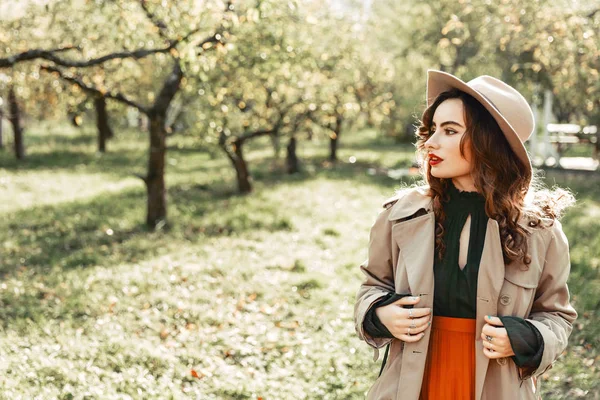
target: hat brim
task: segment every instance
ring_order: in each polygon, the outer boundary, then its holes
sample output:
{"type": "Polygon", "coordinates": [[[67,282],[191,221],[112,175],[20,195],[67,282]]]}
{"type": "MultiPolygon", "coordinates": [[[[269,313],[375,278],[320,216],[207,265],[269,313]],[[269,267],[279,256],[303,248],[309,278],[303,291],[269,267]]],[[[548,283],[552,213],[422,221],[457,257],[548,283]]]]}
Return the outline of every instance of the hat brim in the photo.
{"type": "Polygon", "coordinates": [[[490,113],[496,121],[504,134],[510,146],[518,157],[531,172],[532,168],[531,160],[523,143],[512,126],[503,116],[497,108],[486,97],[476,90],[472,88],[465,82],[451,74],[441,71],[429,69],[427,72],[427,88],[426,92],[427,100],[427,107],[429,107],[440,93],[451,89],[456,88],[470,95],[480,102],[490,113]]]}

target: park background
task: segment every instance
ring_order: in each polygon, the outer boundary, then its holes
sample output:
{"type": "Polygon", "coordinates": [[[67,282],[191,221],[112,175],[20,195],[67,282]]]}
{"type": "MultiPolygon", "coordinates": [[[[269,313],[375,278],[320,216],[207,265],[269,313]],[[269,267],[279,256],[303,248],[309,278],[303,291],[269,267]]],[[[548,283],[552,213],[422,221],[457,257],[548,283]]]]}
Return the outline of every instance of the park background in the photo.
{"type": "Polygon", "coordinates": [[[571,248],[570,290],[578,315],[568,349],[542,380],[543,399],[600,399],[600,176],[597,169],[598,143],[589,130],[600,124],[600,2],[568,0],[310,1],[120,0],[1,0],[0,15],[0,399],[361,399],[378,374],[380,362],[373,362],[371,348],[357,339],[352,321],[354,297],[362,279],[358,266],[366,259],[369,230],[385,199],[417,179],[414,155],[414,127],[425,106],[426,69],[440,69],[468,80],[485,73],[499,78],[519,89],[548,123],[569,124],[568,134],[553,135],[538,120],[536,138],[543,146],[528,146],[546,185],[570,188],[579,201],[561,220],[571,248]],[[556,160],[557,153],[577,168],[565,168],[556,160]]]}

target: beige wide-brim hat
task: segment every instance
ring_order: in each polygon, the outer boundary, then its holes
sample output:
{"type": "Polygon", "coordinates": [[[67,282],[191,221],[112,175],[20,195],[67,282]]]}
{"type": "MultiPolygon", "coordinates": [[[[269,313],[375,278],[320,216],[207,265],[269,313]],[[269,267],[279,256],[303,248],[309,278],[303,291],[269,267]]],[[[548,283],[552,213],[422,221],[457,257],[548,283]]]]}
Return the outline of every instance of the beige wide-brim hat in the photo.
{"type": "Polygon", "coordinates": [[[452,88],[456,88],[474,97],[489,111],[500,127],[512,149],[531,172],[532,168],[531,160],[523,143],[534,133],[535,124],[533,112],[526,99],[515,89],[497,78],[486,75],[479,76],[466,83],[455,76],[439,70],[427,69],[427,108],[431,105],[439,94],[452,88]]]}

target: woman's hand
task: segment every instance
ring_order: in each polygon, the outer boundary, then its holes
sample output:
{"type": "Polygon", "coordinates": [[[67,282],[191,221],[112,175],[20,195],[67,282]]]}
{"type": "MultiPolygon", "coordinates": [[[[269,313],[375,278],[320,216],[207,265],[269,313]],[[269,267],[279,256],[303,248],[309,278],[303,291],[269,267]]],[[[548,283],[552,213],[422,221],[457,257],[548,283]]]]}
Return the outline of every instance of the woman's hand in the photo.
{"type": "Polygon", "coordinates": [[[506,329],[501,327],[504,326],[499,317],[485,316],[486,323],[482,330],[481,337],[483,340],[483,351],[486,357],[490,359],[495,359],[513,356],[515,354],[512,348],[506,329]]]}
{"type": "Polygon", "coordinates": [[[406,342],[415,342],[424,337],[424,332],[431,324],[431,308],[411,308],[413,309],[404,308],[405,305],[414,305],[420,301],[419,297],[409,297],[402,298],[397,301],[386,306],[378,307],[375,311],[378,318],[395,337],[406,342]]]}

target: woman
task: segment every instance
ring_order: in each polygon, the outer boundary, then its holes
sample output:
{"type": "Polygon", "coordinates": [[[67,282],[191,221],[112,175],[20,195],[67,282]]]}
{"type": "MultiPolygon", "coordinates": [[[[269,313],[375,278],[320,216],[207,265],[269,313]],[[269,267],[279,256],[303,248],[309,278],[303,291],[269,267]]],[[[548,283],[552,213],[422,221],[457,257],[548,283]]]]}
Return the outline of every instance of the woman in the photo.
{"type": "Polygon", "coordinates": [[[369,391],[368,399],[438,400],[443,399],[509,400],[539,398],[537,377],[549,369],[565,348],[577,313],[571,305],[567,281],[570,269],[568,242],[559,221],[562,211],[576,201],[568,191],[540,189],[524,144],[534,130],[533,114],[526,100],[513,88],[500,80],[485,75],[466,82],[442,71],[428,70],[427,107],[422,116],[416,144],[426,185],[405,188],[388,200],[371,229],[368,258],[360,267],[366,278],[358,291],[354,314],[358,336],[374,348],[376,361],[381,347],[388,345],[379,377],[369,391]]]}

